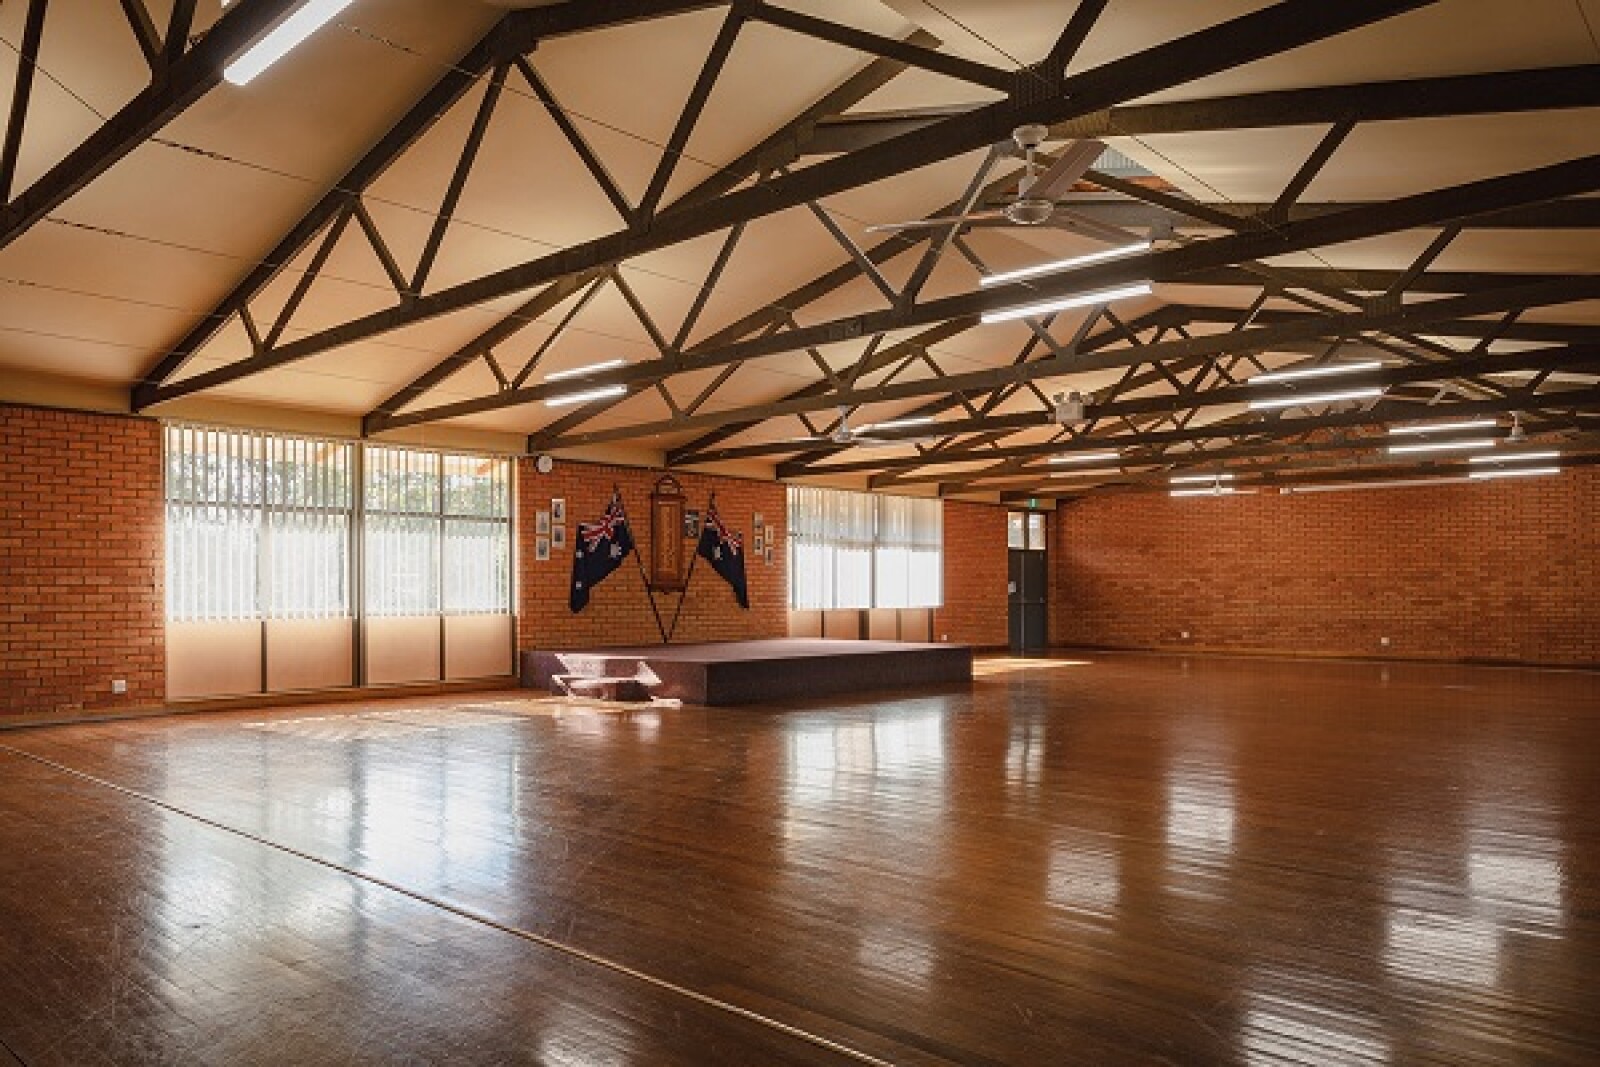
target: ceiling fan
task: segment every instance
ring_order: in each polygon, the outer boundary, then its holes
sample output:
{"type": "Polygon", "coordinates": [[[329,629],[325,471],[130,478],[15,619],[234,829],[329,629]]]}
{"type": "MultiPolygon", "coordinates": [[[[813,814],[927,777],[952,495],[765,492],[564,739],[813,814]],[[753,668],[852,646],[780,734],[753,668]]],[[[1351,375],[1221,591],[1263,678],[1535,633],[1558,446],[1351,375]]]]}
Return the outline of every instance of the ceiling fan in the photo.
{"type": "Polygon", "coordinates": [[[848,423],[849,408],[840,407],[838,424],[828,433],[792,439],[792,443],[823,447],[828,446],[848,447],[852,446],[875,447],[912,444],[936,439],[941,435],[933,433],[904,437],[884,438],[871,436],[871,431],[876,430],[907,428],[935,421],[931,416],[894,419],[860,428],[852,428],[848,423]]]}
{"type": "Polygon", "coordinates": [[[1101,141],[1088,139],[1072,142],[1042,172],[1036,154],[1049,135],[1048,127],[1037,124],[1017,126],[1011,137],[1024,156],[1026,169],[1019,181],[1016,196],[1001,204],[957,215],[867,226],[867,232],[891,232],[943,226],[958,223],[974,226],[1045,226],[1072,231],[1097,240],[1124,243],[1130,238],[1125,231],[1100,223],[1059,206],[1057,200],[1067,192],[1097,160],[1107,147],[1101,141]]]}

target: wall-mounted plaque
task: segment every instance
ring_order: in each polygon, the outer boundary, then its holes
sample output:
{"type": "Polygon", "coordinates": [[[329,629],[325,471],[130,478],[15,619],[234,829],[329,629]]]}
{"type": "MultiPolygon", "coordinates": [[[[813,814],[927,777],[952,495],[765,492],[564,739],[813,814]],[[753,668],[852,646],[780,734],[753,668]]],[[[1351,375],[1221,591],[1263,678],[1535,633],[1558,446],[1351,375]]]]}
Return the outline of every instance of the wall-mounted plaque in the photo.
{"type": "Polygon", "coordinates": [[[681,535],[685,528],[686,498],[679,483],[670,475],[665,475],[656,482],[650,497],[651,522],[649,583],[652,591],[682,592],[686,584],[684,540],[681,535]]]}

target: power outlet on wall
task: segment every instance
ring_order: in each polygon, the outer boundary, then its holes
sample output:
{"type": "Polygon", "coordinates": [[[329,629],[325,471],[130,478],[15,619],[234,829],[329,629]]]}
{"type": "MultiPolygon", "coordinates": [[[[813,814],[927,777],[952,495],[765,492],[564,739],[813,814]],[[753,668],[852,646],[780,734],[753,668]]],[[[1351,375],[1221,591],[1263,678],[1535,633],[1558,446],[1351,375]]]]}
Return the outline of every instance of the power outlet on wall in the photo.
{"type": "Polygon", "coordinates": [[[128,684],[126,679],[113,679],[111,683],[111,690],[113,694],[126,694],[128,690],[128,684]]]}

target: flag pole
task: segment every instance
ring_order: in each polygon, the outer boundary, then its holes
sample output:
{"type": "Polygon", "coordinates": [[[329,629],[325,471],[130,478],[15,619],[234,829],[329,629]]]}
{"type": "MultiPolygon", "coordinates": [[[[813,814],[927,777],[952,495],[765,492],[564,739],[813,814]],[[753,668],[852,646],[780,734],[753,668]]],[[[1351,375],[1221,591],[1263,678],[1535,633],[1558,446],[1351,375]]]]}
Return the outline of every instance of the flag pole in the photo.
{"type": "MultiPolygon", "coordinates": [[[[640,575],[642,584],[646,591],[658,629],[658,633],[662,636],[664,644],[668,643],[666,631],[664,630],[659,610],[654,599],[654,595],[637,546],[637,538],[630,536],[632,543],[632,554],[635,559],[640,575]]],[[[614,482],[613,491],[614,499],[621,500],[620,486],[614,482]]]]}
{"type": "MultiPolygon", "coordinates": [[[[704,527],[702,522],[701,530],[697,532],[696,545],[689,569],[685,577],[684,588],[674,613],[669,633],[669,642],[671,636],[675,634],[680,615],[699,556],[699,536],[703,534],[704,527]]],[[[708,518],[714,508],[715,498],[715,490],[709,494],[706,512],[708,518]]]]}
{"type": "Polygon", "coordinates": [[[664,645],[670,643],[670,637],[663,625],[662,619],[637,546],[636,539],[632,553],[635,559],[656,623],[664,645]]]}

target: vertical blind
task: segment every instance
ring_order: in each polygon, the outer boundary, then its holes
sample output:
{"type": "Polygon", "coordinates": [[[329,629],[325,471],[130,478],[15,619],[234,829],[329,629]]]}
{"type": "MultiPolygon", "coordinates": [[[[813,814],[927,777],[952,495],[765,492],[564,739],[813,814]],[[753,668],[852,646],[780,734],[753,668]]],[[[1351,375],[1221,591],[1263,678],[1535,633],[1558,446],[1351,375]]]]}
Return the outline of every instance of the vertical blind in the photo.
{"type": "Polygon", "coordinates": [[[173,620],[347,617],[353,613],[353,550],[359,536],[363,560],[363,609],[374,615],[508,613],[511,609],[511,463],[505,459],[373,446],[363,448],[343,441],[173,425],[166,428],[167,614],[173,620]],[[364,471],[357,500],[357,462],[364,471]]]}
{"type": "Polygon", "coordinates": [[[342,442],[171,425],[166,429],[167,613],[174,620],[221,620],[347,616],[350,611],[348,559],[352,526],[352,445],[342,442]]]}
{"type": "Polygon", "coordinates": [[[386,447],[367,447],[365,455],[366,554],[364,586],[367,612],[376,615],[476,614],[509,612],[511,595],[510,465],[509,460],[386,447]]]}
{"type": "Polygon", "coordinates": [[[790,575],[790,607],[796,609],[928,607],[942,603],[942,506],[937,499],[916,499],[806,487],[791,487],[788,492],[790,575]]]}

